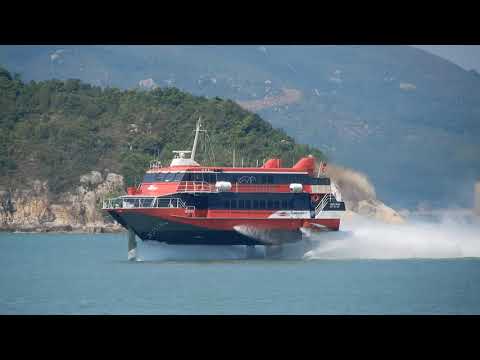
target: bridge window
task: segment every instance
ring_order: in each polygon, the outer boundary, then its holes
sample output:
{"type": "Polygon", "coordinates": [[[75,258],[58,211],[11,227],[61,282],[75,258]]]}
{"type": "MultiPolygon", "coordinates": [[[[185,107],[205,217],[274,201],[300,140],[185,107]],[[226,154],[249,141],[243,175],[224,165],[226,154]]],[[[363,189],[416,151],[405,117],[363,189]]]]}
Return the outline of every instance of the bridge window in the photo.
{"type": "Polygon", "coordinates": [[[143,180],[143,182],[147,183],[152,182],[156,181],[155,180],[155,174],[145,174],[143,180]]]}
{"type": "Polygon", "coordinates": [[[194,176],[194,181],[200,182],[203,181],[203,174],[201,173],[195,173],[194,176]]]}
{"type": "Polygon", "coordinates": [[[176,174],[177,173],[167,173],[164,179],[165,182],[169,182],[174,181],[176,174]]]}

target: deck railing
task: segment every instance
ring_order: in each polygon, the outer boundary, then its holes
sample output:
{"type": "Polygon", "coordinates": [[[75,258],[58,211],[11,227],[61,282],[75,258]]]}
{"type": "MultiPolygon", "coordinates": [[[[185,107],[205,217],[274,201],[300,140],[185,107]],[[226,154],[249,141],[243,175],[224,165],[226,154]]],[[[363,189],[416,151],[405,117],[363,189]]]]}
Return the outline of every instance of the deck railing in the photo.
{"type": "Polygon", "coordinates": [[[130,197],[126,196],[124,197],[120,197],[109,199],[104,200],[102,208],[105,209],[132,208],[187,208],[187,206],[183,200],[179,198],[167,197],[169,198],[161,197],[142,197],[134,196],[130,197]]]}
{"type": "Polygon", "coordinates": [[[177,192],[182,193],[191,193],[189,192],[197,193],[195,192],[208,193],[217,192],[217,191],[214,184],[211,184],[207,182],[201,181],[184,181],[180,182],[177,188],[177,192]]]}
{"type": "Polygon", "coordinates": [[[319,204],[316,206],[315,211],[315,217],[317,217],[324,209],[328,203],[332,201],[332,195],[329,193],[324,196],[319,204]]]}

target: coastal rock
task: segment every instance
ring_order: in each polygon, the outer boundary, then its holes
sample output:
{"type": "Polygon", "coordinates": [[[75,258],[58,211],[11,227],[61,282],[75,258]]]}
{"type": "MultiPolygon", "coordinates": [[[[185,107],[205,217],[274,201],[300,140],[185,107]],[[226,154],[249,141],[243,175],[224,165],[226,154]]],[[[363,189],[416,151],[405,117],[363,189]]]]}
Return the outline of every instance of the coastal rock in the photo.
{"type": "Polygon", "coordinates": [[[96,192],[99,195],[106,195],[122,189],[124,188],[124,181],[123,176],[113,173],[108,173],[104,182],[97,187],[96,192]]]}
{"type": "Polygon", "coordinates": [[[397,212],[383,203],[377,200],[363,200],[358,203],[357,213],[361,215],[365,216],[388,223],[395,224],[400,224],[405,222],[404,218],[397,212]]]}
{"type": "Polygon", "coordinates": [[[101,173],[97,171],[92,171],[88,174],[82,175],[80,178],[80,183],[85,185],[94,187],[98,185],[103,182],[103,179],[101,173]]]}
{"type": "Polygon", "coordinates": [[[12,191],[0,190],[0,230],[29,231],[41,232],[60,231],[99,232],[115,232],[121,230],[121,226],[117,224],[109,217],[101,212],[101,200],[105,197],[124,192],[124,181],[122,176],[114,173],[107,173],[104,180],[99,171],[93,171],[80,177],[79,185],[73,191],[60,194],[53,200],[49,194],[48,183],[37,180],[32,181],[29,189],[12,191]]]}
{"type": "MultiPolygon", "coordinates": [[[[369,180],[367,176],[359,172],[339,166],[333,165],[328,166],[327,174],[339,189],[342,195],[342,200],[345,202],[347,210],[360,215],[378,220],[386,223],[397,224],[405,222],[405,218],[396,211],[377,199],[375,189],[373,185],[369,180]]],[[[346,216],[352,216],[347,213],[346,216]]]]}

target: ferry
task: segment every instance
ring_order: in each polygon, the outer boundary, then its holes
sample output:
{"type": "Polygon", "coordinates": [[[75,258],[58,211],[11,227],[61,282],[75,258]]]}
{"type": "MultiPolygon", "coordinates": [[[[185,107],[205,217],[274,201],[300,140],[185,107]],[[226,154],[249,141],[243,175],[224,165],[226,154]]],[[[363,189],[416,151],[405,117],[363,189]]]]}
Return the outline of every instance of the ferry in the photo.
{"type": "Polygon", "coordinates": [[[293,167],[282,167],[281,159],[273,158],[256,167],[238,167],[202,166],[195,159],[197,145],[201,126],[200,118],[196,125],[194,143],[191,151],[174,151],[174,157],[169,166],[162,167],[159,161],[152,162],[139,186],[127,188],[127,195],[103,200],[103,209],[129,232],[129,259],[136,259],[136,236],[143,241],[156,241],[169,244],[188,245],[246,245],[249,250],[261,244],[267,248],[279,247],[286,243],[297,242],[314,232],[323,231],[338,231],[342,215],[345,211],[345,204],[337,187],[325,174],[325,165],[316,170],[316,159],[311,155],[301,158],[293,167]]]}

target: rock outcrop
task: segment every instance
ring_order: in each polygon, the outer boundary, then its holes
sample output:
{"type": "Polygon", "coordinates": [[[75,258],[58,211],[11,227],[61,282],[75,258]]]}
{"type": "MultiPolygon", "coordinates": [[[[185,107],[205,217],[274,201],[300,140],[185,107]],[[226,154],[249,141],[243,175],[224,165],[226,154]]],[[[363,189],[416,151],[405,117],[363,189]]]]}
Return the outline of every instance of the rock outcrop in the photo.
{"type": "Polygon", "coordinates": [[[342,199],[346,204],[348,210],[360,215],[378,220],[383,222],[395,224],[404,223],[406,219],[400,213],[389,207],[376,198],[376,193],[374,187],[365,175],[353,170],[334,165],[329,165],[327,169],[327,174],[339,189],[342,195],[342,199]]]}
{"type": "Polygon", "coordinates": [[[23,231],[38,231],[42,232],[55,231],[107,232],[121,231],[122,227],[101,211],[101,202],[103,198],[110,197],[123,192],[124,186],[123,176],[113,173],[108,173],[104,178],[100,172],[94,171],[80,176],[79,185],[75,190],[61,194],[53,200],[49,193],[48,183],[34,180],[28,190],[15,190],[11,191],[5,190],[0,191],[0,230],[23,231]]]}

